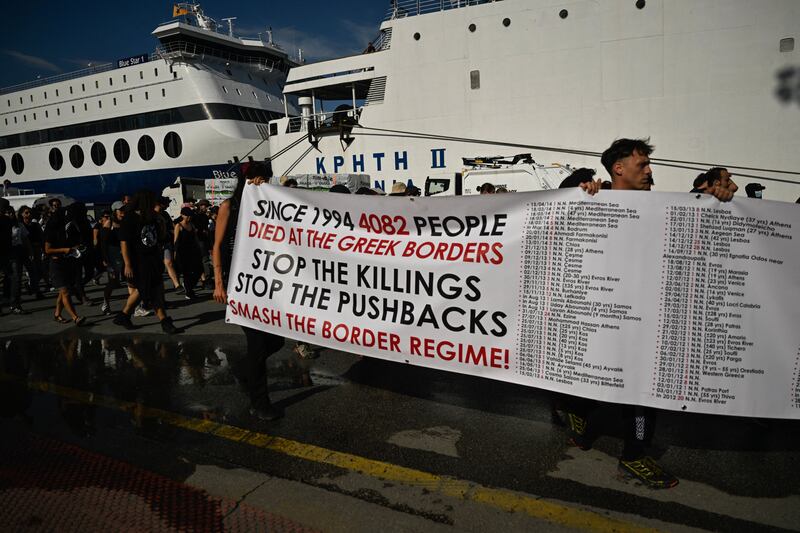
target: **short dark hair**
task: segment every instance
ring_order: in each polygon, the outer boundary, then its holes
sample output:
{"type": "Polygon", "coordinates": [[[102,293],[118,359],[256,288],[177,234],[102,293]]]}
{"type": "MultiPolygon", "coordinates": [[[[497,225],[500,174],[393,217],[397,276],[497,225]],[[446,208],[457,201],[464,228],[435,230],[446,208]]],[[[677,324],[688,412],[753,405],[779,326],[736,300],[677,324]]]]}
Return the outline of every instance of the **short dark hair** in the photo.
{"type": "Polygon", "coordinates": [[[496,189],[494,185],[492,183],[486,182],[481,185],[481,186],[476,189],[480,193],[495,193],[496,189]]]}
{"type": "Polygon", "coordinates": [[[727,168],[721,167],[714,167],[710,169],[705,173],[706,178],[706,182],[708,186],[713,186],[714,182],[721,179],[721,172],[726,171],[727,173],[727,168]]]}
{"type": "Polygon", "coordinates": [[[272,173],[263,162],[248,162],[248,164],[242,166],[242,171],[245,179],[253,179],[260,176],[264,178],[268,178],[272,177],[272,173]]]}
{"type": "Polygon", "coordinates": [[[622,138],[614,141],[609,148],[604,151],[601,156],[601,163],[611,176],[613,165],[617,162],[636,153],[648,156],[654,151],[654,146],[650,144],[650,139],[632,139],[622,138]]]}
{"type": "Polygon", "coordinates": [[[585,168],[586,167],[577,169],[569,176],[562,181],[559,188],[572,188],[580,186],[580,184],[591,181],[596,173],[595,169],[585,168]]]}
{"type": "Polygon", "coordinates": [[[286,187],[297,187],[298,183],[296,179],[294,178],[290,178],[286,179],[283,185],[286,187]]]}
{"type": "Polygon", "coordinates": [[[704,173],[700,173],[695,179],[693,183],[693,188],[697,188],[706,183],[706,174],[704,173]]]}

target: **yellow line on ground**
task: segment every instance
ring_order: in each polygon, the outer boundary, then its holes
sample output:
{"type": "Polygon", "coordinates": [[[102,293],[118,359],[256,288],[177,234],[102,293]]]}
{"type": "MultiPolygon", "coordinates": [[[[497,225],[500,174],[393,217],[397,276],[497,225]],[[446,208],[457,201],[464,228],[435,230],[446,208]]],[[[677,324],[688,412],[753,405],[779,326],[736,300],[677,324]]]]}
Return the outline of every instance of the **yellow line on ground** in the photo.
{"type": "MultiPolygon", "coordinates": [[[[559,525],[582,530],[604,533],[653,532],[657,530],[603,516],[593,512],[545,501],[530,495],[503,489],[485,487],[478,484],[358,456],[212,421],[184,416],[167,411],[42,381],[26,381],[30,389],[51,393],[73,401],[105,407],[126,412],[135,412],[147,418],[154,418],[172,426],[217,437],[294,457],[337,467],[371,477],[424,488],[454,498],[478,503],[508,512],[518,512],[559,525]]],[[[0,373],[0,379],[22,381],[16,376],[0,373]]]]}

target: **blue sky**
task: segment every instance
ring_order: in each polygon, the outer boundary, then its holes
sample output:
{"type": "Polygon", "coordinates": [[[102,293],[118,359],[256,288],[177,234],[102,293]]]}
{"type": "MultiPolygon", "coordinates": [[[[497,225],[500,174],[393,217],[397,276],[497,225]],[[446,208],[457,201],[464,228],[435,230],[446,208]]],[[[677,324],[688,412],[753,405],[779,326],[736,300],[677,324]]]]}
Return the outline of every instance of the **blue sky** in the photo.
{"type": "MultiPolygon", "coordinates": [[[[97,64],[153,51],[158,41],[150,34],[159,23],[171,20],[172,2],[157,0],[144,0],[137,2],[64,1],[32,2],[23,0],[4,4],[5,23],[0,39],[0,88],[83,68],[90,63],[97,64]]],[[[253,36],[271,26],[274,32],[274,40],[288,51],[303,48],[305,56],[311,60],[341,56],[363,50],[371,39],[377,36],[380,23],[388,9],[389,0],[208,0],[200,3],[206,14],[218,21],[226,17],[238,17],[234,23],[235,33],[253,36]]]]}

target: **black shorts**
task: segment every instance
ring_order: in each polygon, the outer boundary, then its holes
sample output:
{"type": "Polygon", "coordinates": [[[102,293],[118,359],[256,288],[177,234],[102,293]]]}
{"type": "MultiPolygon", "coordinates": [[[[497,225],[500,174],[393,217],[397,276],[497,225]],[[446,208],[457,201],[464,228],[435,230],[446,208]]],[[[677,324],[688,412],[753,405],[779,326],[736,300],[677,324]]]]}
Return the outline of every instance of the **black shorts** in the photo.
{"type": "Polygon", "coordinates": [[[74,286],[79,278],[81,265],[77,259],[70,257],[63,257],[59,258],[53,258],[50,263],[50,272],[53,285],[56,289],[70,288],[74,286]]]}

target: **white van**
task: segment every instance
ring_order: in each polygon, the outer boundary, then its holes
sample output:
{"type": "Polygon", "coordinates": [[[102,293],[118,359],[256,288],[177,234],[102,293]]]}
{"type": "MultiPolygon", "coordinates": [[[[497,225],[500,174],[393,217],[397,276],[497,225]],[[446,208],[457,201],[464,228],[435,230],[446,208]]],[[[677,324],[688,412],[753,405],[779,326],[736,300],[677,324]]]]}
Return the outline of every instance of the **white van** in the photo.
{"type": "Polygon", "coordinates": [[[490,183],[497,188],[502,187],[511,192],[535,191],[557,189],[564,178],[568,177],[575,169],[570,166],[557,163],[543,165],[534,161],[529,154],[520,154],[512,158],[498,157],[464,158],[464,168],[461,173],[433,175],[426,178],[424,196],[478,195],[480,187],[485,183],[490,183]]]}

